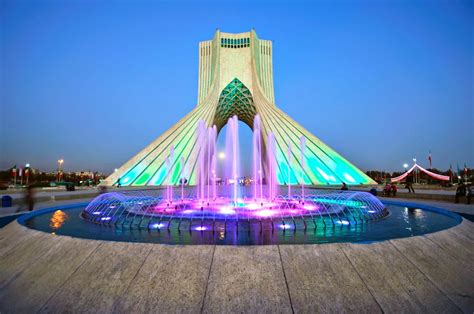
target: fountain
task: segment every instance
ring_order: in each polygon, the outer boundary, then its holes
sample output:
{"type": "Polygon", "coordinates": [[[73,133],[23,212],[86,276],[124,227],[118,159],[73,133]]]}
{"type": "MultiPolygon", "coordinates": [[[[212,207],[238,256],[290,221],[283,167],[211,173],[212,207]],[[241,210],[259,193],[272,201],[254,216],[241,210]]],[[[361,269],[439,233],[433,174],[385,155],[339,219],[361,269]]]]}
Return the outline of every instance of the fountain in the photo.
{"type": "Polygon", "coordinates": [[[131,189],[120,189],[99,195],[89,203],[72,205],[67,215],[34,212],[24,220],[27,226],[54,233],[95,239],[176,244],[211,244],[244,245],[318,243],[339,242],[361,242],[411,236],[444,229],[460,223],[460,217],[441,210],[410,208],[404,204],[385,204],[368,192],[319,189],[307,185],[311,164],[307,162],[306,138],[301,136],[296,146],[276,140],[270,130],[261,128],[260,117],[256,115],[253,122],[252,149],[252,177],[250,186],[247,180],[241,180],[239,153],[238,117],[230,117],[226,134],[226,157],[223,169],[218,171],[216,141],[218,132],[216,126],[207,126],[201,120],[196,129],[197,143],[195,164],[182,156],[178,160],[173,146],[169,146],[169,154],[163,161],[167,168],[163,187],[143,190],[131,189]],[[286,148],[287,164],[278,164],[275,157],[277,146],[281,154],[282,147],[286,148]],[[278,180],[287,180],[287,189],[280,186],[278,180]],[[281,167],[289,172],[283,177],[281,167]],[[297,180],[301,185],[290,185],[297,180]],[[57,216],[64,221],[59,225],[57,216]],[[175,193],[174,188],[180,189],[180,193],[175,193]],[[193,187],[188,182],[197,182],[193,187]],[[223,176],[222,182],[216,179],[223,176]],[[196,178],[191,177],[196,172],[196,178]]]}
{"type": "Polygon", "coordinates": [[[305,138],[301,136],[299,153],[301,186],[291,190],[291,173],[295,173],[291,166],[292,147],[288,144],[288,189],[286,195],[279,190],[276,174],[277,165],[275,156],[277,143],[273,134],[269,132],[264,136],[260,123],[260,118],[257,114],[254,119],[253,148],[253,169],[252,186],[244,186],[240,176],[238,119],[236,115],[229,119],[225,146],[227,158],[223,173],[225,177],[224,185],[217,185],[216,148],[217,126],[206,127],[203,121],[198,122],[197,135],[199,144],[197,185],[193,187],[187,186],[186,169],[190,167],[182,157],[180,161],[181,172],[179,182],[181,190],[180,197],[175,199],[171,182],[171,175],[174,171],[174,148],[170,147],[170,154],[166,161],[168,176],[168,183],[163,195],[159,195],[159,190],[111,192],[98,196],[85,208],[82,214],[83,218],[95,224],[136,229],[188,229],[202,232],[219,230],[227,232],[232,224],[235,232],[239,232],[239,225],[245,223],[249,231],[255,227],[260,230],[289,229],[299,229],[337,227],[365,224],[383,218],[387,213],[385,206],[376,198],[369,193],[349,191],[308,189],[304,187],[305,169],[305,138]],[[266,138],[266,158],[262,158],[263,154],[262,138],[266,138]]]}

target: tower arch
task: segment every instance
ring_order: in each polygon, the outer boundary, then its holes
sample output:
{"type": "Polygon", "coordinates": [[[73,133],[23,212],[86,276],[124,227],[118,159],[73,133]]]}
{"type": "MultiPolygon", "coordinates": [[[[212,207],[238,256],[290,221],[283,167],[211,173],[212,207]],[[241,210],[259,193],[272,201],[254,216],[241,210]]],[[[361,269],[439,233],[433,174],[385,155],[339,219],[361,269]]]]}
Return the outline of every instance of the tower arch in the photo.
{"type": "Polygon", "coordinates": [[[257,112],[250,90],[237,78],[234,78],[221,92],[215,114],[214,120],[212,124],[216,126],[219,131],[227,122],[229,118],[236,116],[251,128],[253,128],[253,120],[257,112]]]}

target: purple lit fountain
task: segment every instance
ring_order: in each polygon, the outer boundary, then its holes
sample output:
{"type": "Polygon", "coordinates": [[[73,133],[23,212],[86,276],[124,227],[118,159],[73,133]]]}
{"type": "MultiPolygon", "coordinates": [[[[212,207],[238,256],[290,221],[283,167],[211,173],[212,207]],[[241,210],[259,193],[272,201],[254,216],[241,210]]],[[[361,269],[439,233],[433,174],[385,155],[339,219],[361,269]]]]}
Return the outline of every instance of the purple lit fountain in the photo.
{"type": "MultiPolygon", "coordinates": [[[[168,229],[207,232],[239,232],[240,225],[245,224],[248,231],[254,228],[261,230],[287,229],[302,230],[342,226],[359,226],[384,217],[387,213],[385,206],[376,198],[368,193],[355,191],[317,190],[309,187],[288,185],[285,189],[279,186],[277,180],[276,146],[285,143],[276,143],[274,135],[270,132],[263,132],[258,114],[254,120],[252,172],[251,185],[245,186],[241,179],[239,156],[239,136],[237,115],[229,119],[225,145],[226,163],[222,174],[217,173],[216,148],[217,126],[207,127],[203,121],[199,121],[197,130],[198,156],[196,186],[187,186],[187,177],[190,167],[183,158],[174,163],[174,150],[172,146],[166,164],[168,173],[174,173],[175,167],[179,164],[180,170],[177,188],[178,192],[173,193],[173,185],[168,181],[165,189],[149,190],[128,190],[103,194],[95,198],[83,211],[82,216],[88,221],[102,225],[153,230],[168,229]],[[218,183],[218,176],[225,176],[222,184],[218,183]]],[[[302,136],[298,153],[289,144],[285,148],[288,154],[287,173],[289,183],[293,174],[301,183],[305,181],[305,140],[302,136]],[[290,162],[300,160],[300,168],[293,169],[290,162]]]]}

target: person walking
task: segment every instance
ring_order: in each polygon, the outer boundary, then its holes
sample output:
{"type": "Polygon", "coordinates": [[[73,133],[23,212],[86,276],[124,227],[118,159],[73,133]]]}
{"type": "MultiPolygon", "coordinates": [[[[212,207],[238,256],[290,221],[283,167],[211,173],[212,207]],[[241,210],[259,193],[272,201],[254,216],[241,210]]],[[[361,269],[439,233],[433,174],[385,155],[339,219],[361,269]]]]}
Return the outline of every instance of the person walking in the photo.
{"type": "Polygon", "coordinates": [[[411,174],[409,174],[406,179],[406,188],[407,188],[409,193],[415,193],[415,191],[413,187],[413,175],[411,174]]]}
{"type": "Polygon", "coordinates": [[[30,185],[29,184],[24,192],[24,197],[23,202],[16,211],[16,212],[20,212],[24,210],[25,206],[29,211],[33,211],[34,207],[35,200],[34,195],[34,190],[32,186],[30,185]]]}
{"type": "Polygon", "coordinates": [[[471,199],[472,195],[474,192],[474,187],[473,185],[469,185],[471,186],[468,186],[467,191],[467,202],[465,203],[469,204],[471,203],[471,199]]]}
{"type": "Polygon", "coordinates": [[[33,211],[34,207],[35,200],[34,197],[34,191],[32,186],[30,185],[28,185],[26,192],[25,200],[29,211],[33,211]]]}
{"type": "Polygon", "coordinates": [[[461,183],[459,183],[457,188],[456,190],[455,199],[455,203],[459,203],[459,198],[463,196],[466,196],[466,187],[462,181],[461,183]]]}

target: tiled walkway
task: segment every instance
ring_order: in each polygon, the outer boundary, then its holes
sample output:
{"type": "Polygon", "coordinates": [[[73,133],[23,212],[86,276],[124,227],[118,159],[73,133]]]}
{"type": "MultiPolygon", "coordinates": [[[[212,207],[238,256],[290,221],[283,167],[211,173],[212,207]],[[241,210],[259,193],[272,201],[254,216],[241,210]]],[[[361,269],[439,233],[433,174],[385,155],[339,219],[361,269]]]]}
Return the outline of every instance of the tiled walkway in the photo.
{"type": "Polygon", "coordinates": [[[410,312],[461,312],[472,313],[474,309],[474,224],[465,220],[461,224],[451,229],[428,235],[368,244],[283,245],[267,246],[175,246],[86,240],[54,235],[28,229],[14,222],[0,230],[0,313],[39,312],[161,312],[250,312],[387,312],[391,313],[410,312]]]}

